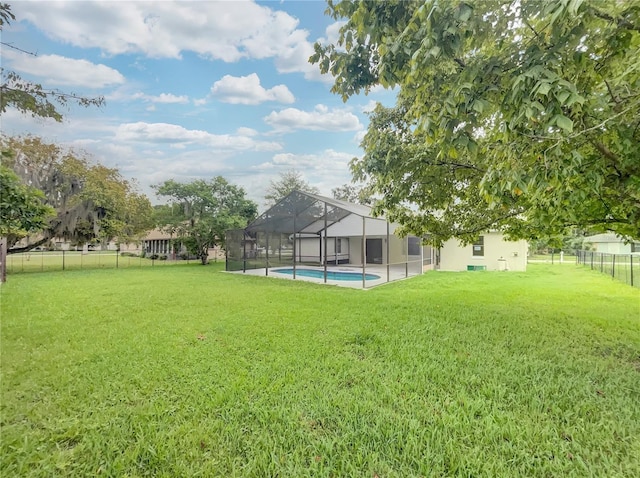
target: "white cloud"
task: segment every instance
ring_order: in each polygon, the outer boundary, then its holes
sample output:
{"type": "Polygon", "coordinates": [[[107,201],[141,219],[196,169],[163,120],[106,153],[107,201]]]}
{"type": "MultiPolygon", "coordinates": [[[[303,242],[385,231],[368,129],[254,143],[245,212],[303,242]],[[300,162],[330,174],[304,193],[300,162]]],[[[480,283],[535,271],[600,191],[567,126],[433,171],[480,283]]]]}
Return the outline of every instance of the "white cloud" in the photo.
{"type": "Polygon", "coordinates": [[[140,99],[154,103],[169,104],[185,104],[189,102],[188,96],[184,95],[177,96],[172,94],[162,93],[159,95],[155,96],[142,93],[137,93],[132,96],[133,99],[140,99]]]}
{"type": "Polygon", "coordinates": [[[257,183],[252,186],[262,192],[265,188],[264,184],[268,184],[268,179],[278,179],[280,173],[287,170],[294,169],[304,174],[304,179],[314,186],[318,187],[322,194],[330,195],[332,189],[340,185],[351,181],[351,175],[348,163],[353,159],[354,154],[327,149],[319,153],[312,154],[276,153],[271,160],[252,167],[251,170],[256,172],[258,178],[263,178],[262,184],[257,183]]]}
{"type": "Polygon", "coordinates": [[[157,96],[153,96],[149,97],[151,102],[160,103],[180,103],[184,104],[189,102],[188,96],[184,95],[177,96],[172,94],[161,93],[161,94],[157,96]]]}
{"type": "Polygon", "coordinates": [[[309,172],[325,172],[332,174],[336,172],[341,173],[348,172],[348,165],[354,155],[349,153],[336,151],[332,149],[328,149],[318,154],[277,153],[272,157],[271,161],[265,162],[251,168],[260,171],[266,171],[273,170],[284,171],[292,169],[302,172],[304,171],[309,172]]]}
{"type": "Polygon", "coordinates": [[[151,2],[89,2],[60,1],[56,2],[16,2],[13,9],[17,17],[30,21],[52,38],[83,48],[98,48],[110,55],[140,53],[157,58],[179,58],[183,51],[191,51],[211,58],[231,62],[244,57],[261,58],[277,56],[281,45],[289,45],[297,39],[295,35],[298,20],[284,12],[250,2],[187,2],[173,1],[151,2]]]}
{"type": "MultiPolygon", "coordinates": [[[[243,58],[261,59],[274,58],[277,70],[281,73],[300,72],[308,79],[332,82],[331,75],[320,75],[317,65],[309,65],[308,59],[313,53],[313,42],[308,39],[309,31],[298,28],[299,20],[283,11],[275,10],[275,6],[259,5],[252,1],[221,2],[217,1],[186,2],[176,1],[148,2],[82,2],[63,0],[54,2],[16,2],[11,7],[17,17],[31,22],[52,39],[83,48],[98,48],[107,55],[140,54],[154,58],[180,58],[183,52],[190,51],[207,58],[229,62],[235,62],[243,58]]],[[[340,24],[335,24],[327,28],[327,37],[331,40],[340,24]]]]}
{"type": "Polygon", "coordinates": [[[246,127],[241,127],[237,129],[236,133],[239,135],[252,137],[258,135],[258,131],[254,129],[246,127]]]}
{"type": "Polygon", "coordinates": [[[357,144],[359,145],[363,140],[366,134],[366,131],[364,130],[360,131],[358,131],[354,136],[353,141],[357,144]]]}
{"type": "Polygon", "coordinates": [[[372,112],[375,108],[377,104],[378,103],[374,100],[370,100],[369,102],[361,107],[361,111],[364,113],[368,113],[372,112]]]}
{"type": "Polygon", "coordinates": [[[13,69],[17,71],[42,78],[44,83],[55,85],[60,85],[93,88],[100,88],[125,83],[125,78],[119,71],[102,64],[96,64],[86,60],[69,58],[57,55],[43,55],[35,56],[14,52],[6,48],[3,52],[3,59],[8,59],[13,69]]]}
{"type": "Polygon", "coordinates": [[[248,136],[238,135],[217,135],[201,130],[190,130],[176,124],[135,122],[122,124],[116,129],[115,140],[123,142],[169,143],[171,144],[180,143],[197,144],[223,151],[276,151],[282,149],[281,145],[275,142],[257,141],[248,136]]]}
{"type": "Polygon", "coordinates": [[[287,132],[297,130],[330,131],[338,132],[341,131],[356,131],[364,128],[356,115],[346,109],[334,109],[330,110],[324,105],[317,105],[314,111],[304,111],[294,108],[287,108],[278,112],[274,111],[264,118],[265,123],[273,127],[275,132],[287,132]]]}
{"type": "Polygon", "coordinates": [[[211,94],[217,97],[223,102],[234,104],[256,105],[266,101],[274,101],[282,103],[293,103],[295,100],[294,96],[285,85],[277,85],[270,89],[266,89],[261,86],[259,77],[255,72],[249,75],[241,77],[234,77],[230,75],[226,75],[220,80],[215,82],[211,89],[211,94]]]}
{"type": "MultiPolygon", "coordinates": [[[[275,61],[278,72],[283,73],[303,72],[305,78],[311,80],[321,81],[327,84],[332,84],[334,80],[333,76],[329,74],[321,74],[318,65],[309,63],[309,57],[314,54],[313,43],[308,41],[306,33],[299,41],[287,46],[283,46],[275,61]]],[[[321,38],[317,39],[318,42],[325,45],[331,43],[335,44],[338,38],[339,30],[346,22],[340,21],[329,25],[325,30],[327,38],[321,38]]]]}
{"type": "Polygon", "coordinates": [[[321,43],[328,44],[336,44],[339,37],[340,29],[348,22],[344,21],[338,21],[326,27],[325,31],[327,39],[320,39],[321,43]]]}

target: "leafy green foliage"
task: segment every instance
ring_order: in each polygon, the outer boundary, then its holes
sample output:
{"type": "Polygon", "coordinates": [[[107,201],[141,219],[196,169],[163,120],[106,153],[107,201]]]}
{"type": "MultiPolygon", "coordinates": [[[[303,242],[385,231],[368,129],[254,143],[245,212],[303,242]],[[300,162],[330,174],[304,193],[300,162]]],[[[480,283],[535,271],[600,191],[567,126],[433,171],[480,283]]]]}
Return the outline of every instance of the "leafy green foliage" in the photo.
{"type": "Polygon", "coordinates": [[[319,194],[319,190],[304,180],[301,173],[295,170],[291,170],[281,173],[279,180],[271,181],[265,196],[265,200],[267,207],[271,207],[280,200],[295,190],[307,192],[313,194],[319,194]]]}
{"type": "Polygon", "coordinates": [[[223,177],[219,176],[209,181],[198,180],[188,183],[180,183],[170,179],[155,187],[157,195],[168,199],[169,205],[156,209],[156,221],[159,226],[176,234],[191,253],[199,257],[203,265],[208,263],[208,250],[216,245],[224,246],[226,230],[245,227],[257,214],[257,206],[253,201],[246,199],[244,188],[228,183],[223,177]]]}
{"type": "Polygon", "coordinates": [[[55,211],[44,203],[45,196],[41,191],[23,184],[16,174],[4,166],[0,165],[0,237],[8,237],[8,242],[13,242],[32,233],[40,231],[46,227],[49,218],[55,211]]]}
{"type": "Polygon", "coordinates": [[[379,106],[372,114],[369,129],[362,144],[366,155],[351,164],[357,180],[367,180],[380,198],[377,210],[402,223],[407,233],[429,234],[437,244],[454,235],[470,242],[482,228],[502,228],[513,237],[532,238],[559,234],[568,226],[605,228],[629,237],[640,238],[640,62],[640,2],[600,2],[570,0],[504,2],[500,0],[473,2],[402,1],[374,2],[349,0],[329,3],[328,13],[336,19],[346,19],[336,45],[317,44],[310,60],[335,76],[334,92],[346,99],[377,85],[398,89],[398,106],[388,109],[379,106]]]}
{"type": "Polygon", "coordinates": [[[321,286],[307,283],[217,272],[222,265],[157,267],[153,268],[17,275],[2,288],[2,348],[0,475],[4,477],[82,476],[181,477],[471,477],[640,477],[640,444],[638,291],[582,267],[532,264],[526,273],[433,273],[366,291],[321,286]]]}
{"type": "Polygon", "coordinates": [[[357,204],[371,205],[372,199],[367,188],[347,183],[332,189],[332,196],[337,199],[357,204]]]}
{"type": "MultiPolygon", "coordinates": [[[[39,240],[25,247],[13,248],[9,252],[21,252],[55,237],[81,244],[91,241],[108,241],[116,238],[121,242],[130,242],[152,227],[152,208],[147,197],[137,192],[135,186],[121,176],[118,170],[94,163],[75,152],[65,150],[58,145],[45,143],[38,137],[12,138],[2,136],[2,150],[10,153],[4,162],[25,182],[42,191],[48,205],[55,209],[56,214],[48,223],[39,240]]],[[[15,240],[9,242],[9,246],[15,245],[15,240]]]]}

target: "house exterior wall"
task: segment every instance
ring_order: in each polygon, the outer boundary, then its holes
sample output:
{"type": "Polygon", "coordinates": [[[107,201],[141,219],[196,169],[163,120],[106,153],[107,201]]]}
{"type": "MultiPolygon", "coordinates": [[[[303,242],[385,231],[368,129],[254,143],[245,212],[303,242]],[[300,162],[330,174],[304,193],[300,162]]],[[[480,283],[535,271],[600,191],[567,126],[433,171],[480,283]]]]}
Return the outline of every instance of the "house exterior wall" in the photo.
{"type": "Polygon", "coordinates": [[[622,242],[597,242],[593,243],[596,251],[601,253],[620,254],[627,254],[631,253],[631,244],[625,244],[622,242]]]}
{"type": "Polygon", "coordinates": [[[296,241],[296,262],[320,262],[320,239],[316,237],[298,237],[296,241]]]}
{"type": "Polygon", "coordinates": [[[527,242],[523,240],[517,241],[506,241],[501,233],[495,232],[488,232],[484,234],[484,256],[473,256],[473,245],[462,246],[457,239],[451,239],[444,244],[440,251],[440,264],[439,269],[445,271],[467,271],[469,266],[483,266],[489,271],[501,270],[501,266],[505,266],[512,271],[526,271],[528,246],[527,242]],[[502,258],[507,260],[505,264],[498,260],[502,258]]]}
{"type": "MultiPolygon", "coordinates": [[[[404,264],[408,260],[416,263],[415,268],[419,269],[422,264],[422,246],[418,247],[419,254],[415,254],[407,256],[407,237],[403,238],[393,235],[389,236],[389,261],[387,257],[387,235],[371,235],[367,234],[366,239],[380,239],[382,242],[382,263],[399,264],[404,264]]],[[[348,260],[350,265],[362,265],[362,235],[347,237],[339,237],[342,241],[341,253],[335,253],[335,240],[338,238],[329,236],[327,239],[327,258],[328,262],[334,262],[337,258],[341,261],[348,260]]],[[[296,242],[296,255],[297,261],[322,263],[324,257],[320,257],[320,241],[324,242],[324,238],[310,237],[299,237],[296,242]]]]}
{"type": "Polygon", "coordinates": [[[625,243],[623,239],[613,233],[602,233],[584,238],[584,244],[593,246],[596,252],[614,254],[629,254],[635,252],[640,252],[640,242],[635,242],[625,243]]]}
{"type": "MultiPolygon", "coordinates": [[[[327,231],[328,236],[341,237],[345,237],[362,236],[363,230],[363,218],[358,216],[351,215],[334,224],[328,226],[327,231]]],[[[365,230],[367,237],[372,236],[386,236],[387,224],[384,219],[366,218],[365,223],[365,230]]],[[[389,226],[391,234],[395,231],[396,225],[390,224],[389,226]]]]}

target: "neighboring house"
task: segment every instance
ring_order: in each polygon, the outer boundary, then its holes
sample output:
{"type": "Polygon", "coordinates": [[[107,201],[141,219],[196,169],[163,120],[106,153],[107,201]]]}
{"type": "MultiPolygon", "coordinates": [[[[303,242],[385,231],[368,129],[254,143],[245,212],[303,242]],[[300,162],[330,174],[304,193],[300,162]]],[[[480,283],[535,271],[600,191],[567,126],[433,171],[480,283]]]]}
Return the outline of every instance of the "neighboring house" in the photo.
{"type": "Polygon", "coordinates": [[[464,247],[455,239],[448,240],[440,250],[440,258],[439,269],[449,271],[480,270],[499,270],[526,271],[527,263],[528,244],[525,240],[513,241],[506,241],[502,233],[495,231],[482,234],[474,243],[464,247]]]}
{"type": "MultiPolygon", "coordinates": [[[[137,254],[144,252],[147,256],[156,254],[166,256],[168,260],[172,260],[179,259],[181,255],[185,255],[187,251],[185,246],[176,241],[176,236],[164,231],[161,229],[155,229],[148,232],[146,236],[141,239],[140,243],[136,244],[120,244],[120,252],[129,252],[137,254]]],[[[218,246],[209,249],[209,259],[220,259],[224,258],[224,252],[218,246]]]]}
{"type": "Polygon", "coordinates": [[[634,252],[640,252],[640,242],[631,242],[627,243],[621,238],[613,233],[603,233],[584,238],[584,244],[592,244],[594,247],[596,252],[618,254],[628,254],[634,252]]]}

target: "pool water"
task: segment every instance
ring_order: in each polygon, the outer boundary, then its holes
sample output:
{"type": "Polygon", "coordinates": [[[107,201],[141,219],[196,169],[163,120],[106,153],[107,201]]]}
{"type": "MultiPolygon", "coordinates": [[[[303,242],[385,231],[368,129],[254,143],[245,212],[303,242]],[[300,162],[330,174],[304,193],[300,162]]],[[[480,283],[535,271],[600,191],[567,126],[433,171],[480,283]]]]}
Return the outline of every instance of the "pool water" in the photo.
{"type": "MultiPolygon", "coordinates": [[[[363,281],[363,274],[359,272],[329,271],[327,271],[327,280],[348,281],[363,281]]],[[[296,269],[296,276],[308,277],[322,279],[324,278],[324,270],[308,269],[296,269]]],[[[282,269],[274,269],[273,272],[292,275],[294,271],[293,268],[286,268],[282,269]]],[[[365,274],[365,280],[375,280],[380,279],[380,276],[373,274],[365,274]]]]}

